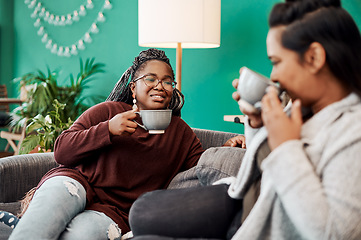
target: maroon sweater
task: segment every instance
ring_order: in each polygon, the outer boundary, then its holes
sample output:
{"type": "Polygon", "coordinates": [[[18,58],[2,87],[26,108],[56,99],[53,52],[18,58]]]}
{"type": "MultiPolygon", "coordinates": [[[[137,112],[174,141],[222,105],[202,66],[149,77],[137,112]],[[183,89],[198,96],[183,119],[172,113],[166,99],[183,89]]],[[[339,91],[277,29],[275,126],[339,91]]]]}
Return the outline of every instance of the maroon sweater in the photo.
{"type": "MultiPolygon", "coordinates": [[[[56,141],[54,152],[56,161],[62,166],[51,170],[44,176],[39,186],[47,179],[54,176],[65,175],[77,180],[85,187],[87,194],[87,209],[103,212],[117,223],[124,233],[129,231],[128,218],[129,209],[134,201],[142,194],[149,191],[166,188],[174,176],[180,172],[195,166],[203,151],[199,140],[189,126],[179,117],[173,116],[170,124],[164,134],[151,135],[139,126],[133,135],[127,136],[113,136],[109,133],[108,126],[109,120],[118,113],[131,110],[131,106],[127,104],[118,102],[105,102],[94,106],[82,114],[70,128],[62,133],[56,141]]],[[[141,122],[141,118],[137,116],[136,121],[141,122]]]]}

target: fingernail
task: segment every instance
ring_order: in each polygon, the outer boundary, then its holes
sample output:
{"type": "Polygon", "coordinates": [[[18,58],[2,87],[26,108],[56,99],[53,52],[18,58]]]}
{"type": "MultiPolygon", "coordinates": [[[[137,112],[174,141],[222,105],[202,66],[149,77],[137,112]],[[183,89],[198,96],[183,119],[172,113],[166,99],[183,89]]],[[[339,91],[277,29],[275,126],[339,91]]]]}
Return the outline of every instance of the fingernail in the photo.
{"type": "Polygon", "coordinates": [[[297,106],[300,106],[301,105],[301,101],[298,99],[296,99],[294,104],[297,106]]]}
{"type": "Polygon", "coordinates": [[[271,86],[268,86],[266,89],[266,93],[268,93],[270,90],[271,86]]]}

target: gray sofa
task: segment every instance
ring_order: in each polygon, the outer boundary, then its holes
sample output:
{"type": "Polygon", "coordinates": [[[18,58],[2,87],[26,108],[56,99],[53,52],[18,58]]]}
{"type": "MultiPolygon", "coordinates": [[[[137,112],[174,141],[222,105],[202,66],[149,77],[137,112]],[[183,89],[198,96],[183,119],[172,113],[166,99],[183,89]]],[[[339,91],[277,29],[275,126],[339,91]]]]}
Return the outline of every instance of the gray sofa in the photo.
{"type": "MultiPolygon", "coordinates": [[[[218,179],[236,174],[245,150],[238,148],[214,148],[221,146],[229,139],[239,134],[217,131],[198,129],[193,128],[194,131],[202,144],[203,148],[208,150],[202,156],[197,166],[179,174],[175,177],[168,188],[181,188],[202,185],[208,185],[218,179]]],[[[37,185],[43,175],[50,169],[57,166],[53,153],[36,153],[32,154],[20,155],[0,158],[0,209],[16,214],[20,211],[20,204],[19,200],[22,199],[26,192],[37,185]]],[[[12,229],[0,223],[0,240],[7,238],[12,229]]]]}

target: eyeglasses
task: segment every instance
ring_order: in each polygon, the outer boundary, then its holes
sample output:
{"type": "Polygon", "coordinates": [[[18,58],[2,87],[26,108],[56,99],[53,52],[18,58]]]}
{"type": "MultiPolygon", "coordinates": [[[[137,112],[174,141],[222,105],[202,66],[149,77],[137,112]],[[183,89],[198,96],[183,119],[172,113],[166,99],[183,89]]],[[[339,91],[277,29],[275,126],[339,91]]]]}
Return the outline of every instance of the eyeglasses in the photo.
{"type": "Polygon", "coordinates": [[[146,86],[153,88],[157,86],[160,82],[161,84],[165,90],[170,91],[171,91],[175,88],[177,83],[170,77],[166,77],[165,79],[159,80],[157,76],[153,74],[145,74],[135,79],[133,82],[143,79],[144,82],[146,86]]]}

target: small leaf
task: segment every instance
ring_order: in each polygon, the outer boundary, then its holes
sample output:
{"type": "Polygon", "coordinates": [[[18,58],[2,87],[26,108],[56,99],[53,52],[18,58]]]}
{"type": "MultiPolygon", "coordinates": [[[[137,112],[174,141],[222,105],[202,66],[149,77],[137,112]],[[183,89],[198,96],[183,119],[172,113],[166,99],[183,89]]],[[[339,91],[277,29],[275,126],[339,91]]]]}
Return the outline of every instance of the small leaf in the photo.
{"type": "Polygon", "coordinates": [[[20,146],[19,153],[20,154],[27,154],[31,151],[36,147],[37,147],[40,139],[41,138],[37,135],[30,135],[26,137],[25,137],[20,146]]]}

